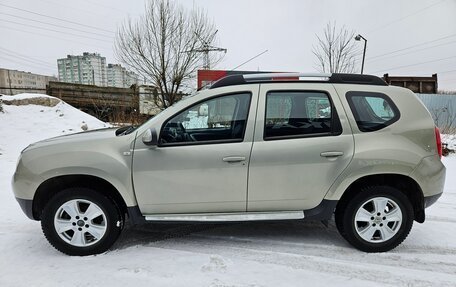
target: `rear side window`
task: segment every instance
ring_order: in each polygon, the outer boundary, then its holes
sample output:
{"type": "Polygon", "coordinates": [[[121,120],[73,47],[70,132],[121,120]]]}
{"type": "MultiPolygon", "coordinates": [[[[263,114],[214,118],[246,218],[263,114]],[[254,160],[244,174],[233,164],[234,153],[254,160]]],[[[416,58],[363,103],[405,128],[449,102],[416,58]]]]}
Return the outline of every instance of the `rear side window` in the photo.
{"type": "Polygon", "coordinates": [[[390,125],[398,120],[400,115],[399,111],[395,105],[389,97],[382,93],[366,92],[353,91],[347,93],[346,97],[358,126],[359,130],[363,132],[377,131],[390,125]]]}
{"type": "Polygon", "coordinates": [[[300,137],[330,135],[336,130],[341,132],[340,123],[331,103],[329,96],[323,92],[287,91],[273,91],[266,94],[266,109],[264,135],[265,140],[271,139],[292,138],[300,137]],[[337,117],[337,124],[333,121],[337,117]]]}

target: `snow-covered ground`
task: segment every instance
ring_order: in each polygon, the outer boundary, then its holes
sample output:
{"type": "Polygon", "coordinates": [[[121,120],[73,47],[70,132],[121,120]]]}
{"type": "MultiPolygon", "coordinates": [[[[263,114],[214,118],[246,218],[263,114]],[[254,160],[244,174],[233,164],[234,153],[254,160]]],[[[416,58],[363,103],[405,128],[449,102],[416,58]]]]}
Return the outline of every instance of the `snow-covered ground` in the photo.
{"type": "Polygon", "coordinates": [[[63,103],[53,107],[33,106],[4,106],[5,113],[0,113],[0,286],[234,286],[456,286],[456,155],[443,159],[447,169],[447,179],[445,193],[437,203],[427,211],[427,221],[423,224],[415,223],[411,233],[404,243],[391,252],[380,254],[367,254],[353,249],[339,236],[333,222],[327,227],[318,222],[304,222],[246,223],[207,225],[147,225],[139,227],[128,226],[112,250],[104,254],[86,257],[71,257],[61,254],[50,246],[42,234],[39,222],[27,219],[14,199],[10,185],[11,178],[20,151],[30,143],[42,139],[72,132],[79,132],[84,123],[91,129],[105,127],[104,123],[63,103]]]}

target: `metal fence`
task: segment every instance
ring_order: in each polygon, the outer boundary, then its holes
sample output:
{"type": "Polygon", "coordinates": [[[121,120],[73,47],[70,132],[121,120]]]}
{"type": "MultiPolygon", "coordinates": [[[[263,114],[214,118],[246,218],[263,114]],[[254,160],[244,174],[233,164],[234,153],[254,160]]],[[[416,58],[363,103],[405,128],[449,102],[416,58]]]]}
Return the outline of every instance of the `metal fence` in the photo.
{"type": "Polygon", "coordinates": [[[416,94],[430,112],[437,126],[444,132],[447,130],[456,130],[456,95],[438,94],[416,94]]]}

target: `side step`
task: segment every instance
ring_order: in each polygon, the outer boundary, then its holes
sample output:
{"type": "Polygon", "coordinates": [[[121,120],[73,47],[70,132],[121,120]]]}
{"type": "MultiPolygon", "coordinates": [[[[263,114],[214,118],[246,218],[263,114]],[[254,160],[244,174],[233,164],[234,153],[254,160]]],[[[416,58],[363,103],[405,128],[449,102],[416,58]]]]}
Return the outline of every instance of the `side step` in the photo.
{"type": "Polygon", "coordinates": [[[148,221],[176,221],[209,222],[224,222],[247,221],[275,220],[304,219],[304,211],[279,211],[277,212],[248,212],[226,213],[205,213],[183,214],[167,214],[145,215],[145,219],[148,221]]]}

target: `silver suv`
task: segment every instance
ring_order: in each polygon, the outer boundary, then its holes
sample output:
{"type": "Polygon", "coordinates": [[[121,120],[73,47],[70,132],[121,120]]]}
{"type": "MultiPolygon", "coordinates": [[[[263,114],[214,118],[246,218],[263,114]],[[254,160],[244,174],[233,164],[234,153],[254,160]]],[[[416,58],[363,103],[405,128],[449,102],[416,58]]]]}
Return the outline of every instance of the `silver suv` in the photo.
{"type": "Polygon", "coordinates": [[[383,252],[393,249],[405,239],[411,229],[413,221],[425,222],[425,208],[436,201],[442,193],[445,179],[445,168],[441,161],[440,134],[426,108],[409,89],[390,86],[376,76],[344,74],[256,74],[230,76],[217,81],[211,88],[184,99],[138,127],[99,130],[58,137],[32,144],[21,153],[13,180],[14,193],[25,214],[31,219],[40,220],[45,236],[55,248],[69,255],[86,255],[104,252],[117,240],[127,218],[133,224],[162,221],[220,222],[258,220],[329,220],[334,215],[336,225],[341,235],[356,248],[368,252],[383,252]]]}

